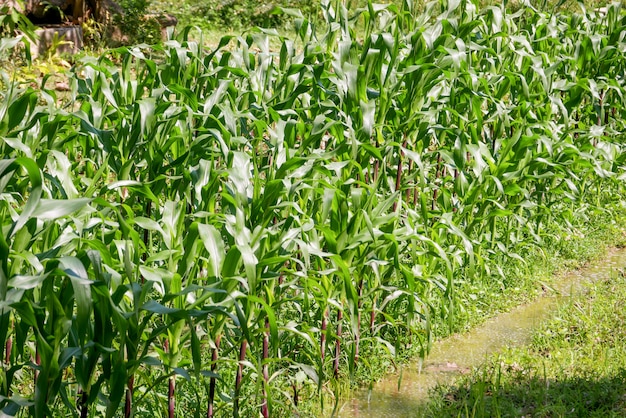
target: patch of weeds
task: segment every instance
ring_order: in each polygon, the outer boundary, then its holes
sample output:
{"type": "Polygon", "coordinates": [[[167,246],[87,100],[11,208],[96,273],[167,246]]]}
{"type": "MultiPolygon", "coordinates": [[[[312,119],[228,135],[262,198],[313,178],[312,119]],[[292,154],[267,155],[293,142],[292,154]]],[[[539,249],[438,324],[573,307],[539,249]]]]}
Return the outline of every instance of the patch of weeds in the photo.
{"type": "Polygon", "coordinates": [[[624,416],[626,409],[625,396],[626,388],[626,313],[623,308],[626,301],[626,278],[621,274],[591,286],[586,294],[561,306],[553,319],[539,329],[529,347],[509,349],[469,375],[464,377],[454,386],[442,386],[435,389],[430,401],[421,412],[422,416],[443,417],[455,416],[472,417],[510,417],[529,416],[552,417],[563,416],[596,417],[624,416]]]}

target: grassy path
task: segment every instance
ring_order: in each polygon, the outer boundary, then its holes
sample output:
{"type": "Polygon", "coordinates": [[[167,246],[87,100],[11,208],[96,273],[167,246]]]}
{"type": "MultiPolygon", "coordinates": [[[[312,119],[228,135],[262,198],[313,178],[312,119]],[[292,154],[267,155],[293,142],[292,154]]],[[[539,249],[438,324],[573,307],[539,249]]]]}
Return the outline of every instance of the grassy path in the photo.
{"type": "Polygon", "coordinates": [[[620,272],[593,284],[581,295],[563,304],[552,319],[538,329],[530,345],[506,350],[481,367],[464,377],[453,386],[441,387],[436,389],[429,403],[419,415],[438,417],[460,416],[465,417],[559,417],[564,416],[595,417],[626,416],[626,280],[624,272],[620,272]]]}

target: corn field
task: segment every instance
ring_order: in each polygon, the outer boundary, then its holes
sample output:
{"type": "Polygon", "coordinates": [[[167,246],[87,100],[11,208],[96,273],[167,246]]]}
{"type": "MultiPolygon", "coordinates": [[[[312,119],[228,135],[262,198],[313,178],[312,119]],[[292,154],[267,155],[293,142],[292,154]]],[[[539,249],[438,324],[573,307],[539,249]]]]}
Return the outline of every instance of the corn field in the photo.
{"type": "MultiPolygon", "coordinates": [[[[622,206],[624,155],[626,14],[619,5],[567,14],[541,12],[526,4],[513,14],[500,5],[482,8],[466,0],[439,1],[420,7],[408,0],[402,6],[369,4],[367,8],[348,11],[341,1],[321,0],[323,22],[317,25],[291,9],[297,31],[290,39],[268,29],[253,30],[240,37],[224,37],[215,49],[206,49],[202,38],[188,30],[161,45],[117,49],[98,58],[82,58],[70,69],[68,94],[58,94],[45,76],[35,84],[13,82],[15,75],[3,71],[0,101],[0,406],[3,416],[191,416],[292,416],[304,398],[332,391],[332,382],[354,375],[364,364],[364,352],[386,351],[392,356],[406,344],[420,344],[427,353],[432,322],[453,316],[458,280],[492,280],[504,258],[523,262],[520,245],[538,246],[580,221],[622,206]]],[[[5,39],[0,45],[4,55],[17,40],[5,39]]]]}

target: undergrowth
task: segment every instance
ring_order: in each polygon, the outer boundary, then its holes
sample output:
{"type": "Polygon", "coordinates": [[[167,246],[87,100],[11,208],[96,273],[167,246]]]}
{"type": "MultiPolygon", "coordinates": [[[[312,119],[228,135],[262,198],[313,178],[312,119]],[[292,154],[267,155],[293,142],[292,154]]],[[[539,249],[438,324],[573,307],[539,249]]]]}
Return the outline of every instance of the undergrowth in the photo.
{"type": "Polygon", "coordinates": [[[626,409],[626,330],[624,326],[626,315],[623,307],[626,302],[626,280],[623,271],[590,286],[582,295],[572,298],[559,307],[553,318],[536,331],[531,346],[511,348],[497,355],[485,365],[476,369],[453,386],[442,386],[435,389],[429,402],[418,415],[434,417],[508,417],[530,416],[551,417],[573,416],[598,417],[624,416],[626,409]]]}

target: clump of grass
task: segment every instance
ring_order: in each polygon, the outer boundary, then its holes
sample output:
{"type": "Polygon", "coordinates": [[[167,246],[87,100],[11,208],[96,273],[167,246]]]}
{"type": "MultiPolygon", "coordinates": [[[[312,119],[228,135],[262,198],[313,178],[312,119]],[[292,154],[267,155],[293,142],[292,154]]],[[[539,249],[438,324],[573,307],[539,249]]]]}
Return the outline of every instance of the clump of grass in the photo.
{"type": "Polygon", "coordinates": [[[523,255],[523,261],[501,255],[501,271],[494,271],[491,276],[459,281],[455,315],[452,322],[439,321],[435,318],[432,325],[434,338],[444,338],[452,333],[466,331],[493,316],[534,299],[544,293],[546,285],[550,285],[559,274],[579,268],[602,257],[610,247],[623,247],[626,239],[626,212],[616,209],[612,214],[598,214],[593,225],[584,220],[580,220],[568,230],[555,230],[551,239],[545,241],[542,247],[523,243],[511,251],[523,255]]]}
{"type": "Polygon", "coordinates": [[[436,388],[430,401],[424,408],[423,415],[437,417],[460,416],[469,417],[550,416],[594,416],[598,417],[623,416],[626,409],[626,331],[626,313],[623,308],[626,301],[626,278],[623,273],[590,286],[585,294],[572,299],[558,309],[554,317],[537,331],[530,346],[509,349],[461,380],[454,386],[436,388]]]}

